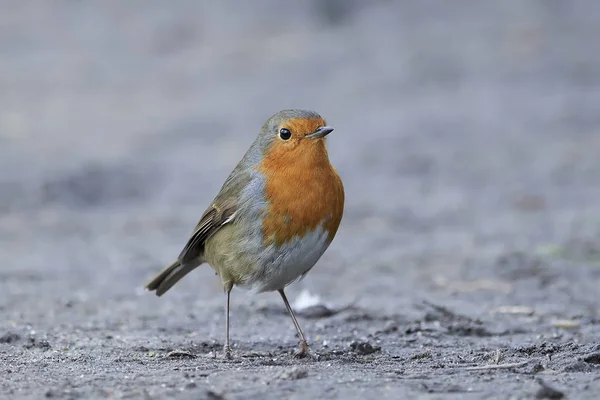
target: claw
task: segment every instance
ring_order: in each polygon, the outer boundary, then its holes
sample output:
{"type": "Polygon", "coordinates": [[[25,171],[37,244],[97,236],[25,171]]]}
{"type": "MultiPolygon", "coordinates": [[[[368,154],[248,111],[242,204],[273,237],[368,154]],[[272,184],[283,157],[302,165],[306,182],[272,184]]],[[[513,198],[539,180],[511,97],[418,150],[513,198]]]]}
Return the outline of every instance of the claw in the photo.
{"type": "Polygon", "coordinates": [[[224,346],[224,358],[227,359],[232,359],[231,350],[232,349],[228,346],[224,346]]]}
{"type": "Polygon", "coordinates": [[[301,341],[299,347],[294,353],[294,357],[300,359],[304,358],[308,355],[309,347],[306,341],[301,341]]]}

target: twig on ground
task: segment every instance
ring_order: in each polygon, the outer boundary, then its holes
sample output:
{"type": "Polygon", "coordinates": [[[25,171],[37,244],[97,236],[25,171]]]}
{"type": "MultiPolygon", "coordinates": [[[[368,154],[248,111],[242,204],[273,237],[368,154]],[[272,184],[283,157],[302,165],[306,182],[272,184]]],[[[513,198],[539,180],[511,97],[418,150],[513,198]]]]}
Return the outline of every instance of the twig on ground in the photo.
{"type": "Polygon", "coordinates": [[[488,370],[505,369],[509,369],[522,367],[528,364],[528,361],[522,361],[524,362],[514,363],[498,364],[479,366],[468,367],[458,368],[456,369],[460,369],[468,371],[483,371],[488,370]]]}
{"type": "Polygon", "coordinates": [[[424,304],[432,308],[448,319],[451,320],[456,320],[473,321],[473,318],[464,315],[458,314],[443,306],[437,305],[430,302],[424,299],[423,304],[424,304]]]}

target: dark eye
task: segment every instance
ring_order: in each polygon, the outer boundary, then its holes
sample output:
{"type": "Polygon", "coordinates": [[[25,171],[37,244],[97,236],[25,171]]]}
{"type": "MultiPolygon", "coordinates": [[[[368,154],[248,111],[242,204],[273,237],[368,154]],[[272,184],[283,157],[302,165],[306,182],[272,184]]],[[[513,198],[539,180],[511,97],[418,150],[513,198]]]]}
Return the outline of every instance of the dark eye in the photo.
{"type": "Polygon", "coordinates": [[[284,128],[283,128],[279,130],[279,135],[282,140],[289,140],[291,137],[291,133],[288,129],[284,128]]]}

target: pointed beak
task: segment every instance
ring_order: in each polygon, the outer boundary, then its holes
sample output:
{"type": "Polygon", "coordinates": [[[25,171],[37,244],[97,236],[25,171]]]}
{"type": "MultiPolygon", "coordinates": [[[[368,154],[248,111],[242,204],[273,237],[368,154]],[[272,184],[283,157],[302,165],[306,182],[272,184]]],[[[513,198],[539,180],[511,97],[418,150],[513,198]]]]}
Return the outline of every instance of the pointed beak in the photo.
{"type": "Polygon", "coordinates": [[[334,128],[329,126],[322,126],[324,127],[319,127],[315,132],[305,136],[307,138],[315,139],[318,138],[322,138],[326,136],[334,130],[334,128]]]}

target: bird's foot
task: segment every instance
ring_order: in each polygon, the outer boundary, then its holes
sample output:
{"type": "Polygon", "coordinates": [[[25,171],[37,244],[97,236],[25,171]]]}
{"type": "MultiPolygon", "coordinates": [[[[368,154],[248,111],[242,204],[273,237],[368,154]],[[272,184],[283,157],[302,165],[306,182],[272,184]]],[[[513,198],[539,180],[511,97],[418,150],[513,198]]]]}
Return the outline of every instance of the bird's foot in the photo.
{"type": "Polygon", "coordinates": [[[299,347],[294,353],[294,357],[300,359],[304,358],[308,355],[309,351],[309,347],[306,341],[301,341],[299,347]]]}
{"type": "Polygon", "coordinates": [[[229,360],[232,359],[231,349],[229,345],[225,345],[223,351],[224,358],[229,360]]]}

